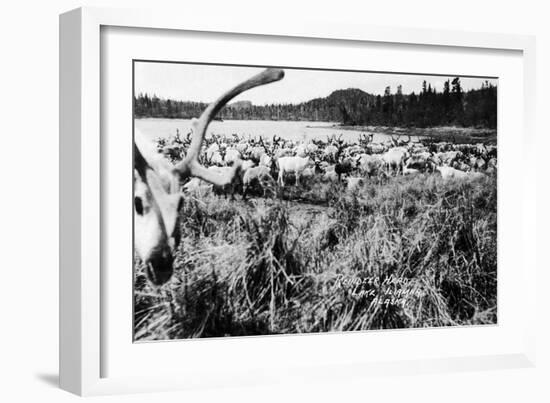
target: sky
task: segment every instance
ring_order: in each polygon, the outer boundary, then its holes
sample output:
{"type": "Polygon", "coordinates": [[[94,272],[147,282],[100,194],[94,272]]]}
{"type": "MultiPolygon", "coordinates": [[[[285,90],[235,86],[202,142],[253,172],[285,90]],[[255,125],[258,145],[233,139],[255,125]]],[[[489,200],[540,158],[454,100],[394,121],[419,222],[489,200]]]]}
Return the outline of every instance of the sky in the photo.
{"type": "MultiPolygon", "coordinates": [[[[281,81],[247,91],[233,100],[248,100],[257,105],[285,103],[300,103],[314,98],[325,97],[334,91],[340,89],[357,88],[372,94],[383,94],[386,86],[391,86],[391,92],[395,93],[398,85],[402,85],[403,94],[420,93],[424,79],[439,91],[443,90],[444,81],[455,76],[438,76],[380,73],[309,70],[285,68],[285,76],[281,81]]],[[[234,66],[206,65],[154,62],[135,62],[134,81],[135,94],[143,93],[173,100],[204,102],[212,102],[225,91],[263,70],[263,68],[234,66]]],[[[479,88],[486,79],[461,77],[461,84],[464,90],[479,88]]],[[[498,79],[487,79],[492,85],[497,85],[498,79]]]]}

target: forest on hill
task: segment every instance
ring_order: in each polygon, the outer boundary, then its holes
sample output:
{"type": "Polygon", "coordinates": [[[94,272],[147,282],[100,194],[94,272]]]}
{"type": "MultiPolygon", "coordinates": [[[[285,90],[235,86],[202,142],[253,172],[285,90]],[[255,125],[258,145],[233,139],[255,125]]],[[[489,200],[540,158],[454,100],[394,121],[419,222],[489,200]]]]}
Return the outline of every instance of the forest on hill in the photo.
{"type": "MultiPolygon", "coordinates": [[[[401,85],[393,93],[390,87],[386,87],[384,95],[374,95],[355,88],[336,90],[326,97],[313,99],[303,103],[287,104],[254,105],[249,101],[239,101],[224,107],[216,117],[226,120],[272,120],[337,122],[347,126],[368,125],[412,127],[458,126],[495,129],[497,122],[497,87],[487,81],[482,84],[481,88],[464,91],[460,82],[460,77],[445,81],[443,91],[438,91],[424,80],[420,93],[403,94],[401,85]]],[[[199,102],[183,101],[160,98],[154,95],[140,93],[134,100],[134,117],[139,118],[151,117],[156,118],[173,118],[186,119],[199,116],[208,104],[199,102]]]]}

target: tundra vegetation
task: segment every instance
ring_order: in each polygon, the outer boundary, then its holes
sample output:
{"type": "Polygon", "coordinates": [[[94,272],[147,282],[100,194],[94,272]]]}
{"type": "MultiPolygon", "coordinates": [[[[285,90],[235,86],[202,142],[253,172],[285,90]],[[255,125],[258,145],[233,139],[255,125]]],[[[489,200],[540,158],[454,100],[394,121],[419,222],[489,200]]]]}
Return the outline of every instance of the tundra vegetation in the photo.
{"type": "MultiPolygon", "coordinates": [[[[174,254],[174,273],[167,283],[159,288],[147,280],[146,268],[135,258],[134,327],[136,340],[155,340],[197,337],[210,337],[494,324],[497,319],[497,147],[488,141],[472,144],[423,138],[415,142],[403,135],[390,137],[386,142],[374,143],[368,133],[361,133],[358,143],[347,144],[337,136],[305,143],[277,138],[267,139],[235,135],[227,137],[210,133],[197,159],[211,170],[231,167],[236,156],[243,161],[232,185],[221,189],[195,178],[183,185],[185,193],[178,221],[180,242],[174,254]]],[[[176,163],[184,158],[191,142],[191,135],[178,135],[157,141],[157,152],[176,163]]]]}

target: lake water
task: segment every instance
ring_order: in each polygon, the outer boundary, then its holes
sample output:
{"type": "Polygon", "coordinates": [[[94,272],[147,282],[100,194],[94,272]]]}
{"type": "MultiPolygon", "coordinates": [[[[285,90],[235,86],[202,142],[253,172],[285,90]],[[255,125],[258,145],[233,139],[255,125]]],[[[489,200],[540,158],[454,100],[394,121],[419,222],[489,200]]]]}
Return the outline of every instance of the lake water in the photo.
{"type": "MultiPolygon", "coordinates": [[[[342,139],[351,143],[357,141],[361,132],[337,128],[335,123],[327,122],[287,121],[236,120],[227,120],[225,121],[214,121],[209,124],[207,136],[212,133],[230,136],[235,133],[241,136],[260,136],[271,139],[275,135],[287,139],[306,141],[310,139],[321,139],[326,140],[327,136],[342,134],[342,139]]],[[[165,138],[175,135],[177,130],[184,136],[189,130],[190,124],[190,119],[167,119],[148,118],[135,120],[135,127],[153,140],[160,137],[165,138]]],[[[389,136],[374,132],[374,142],[385,141],[389,136]]]]}

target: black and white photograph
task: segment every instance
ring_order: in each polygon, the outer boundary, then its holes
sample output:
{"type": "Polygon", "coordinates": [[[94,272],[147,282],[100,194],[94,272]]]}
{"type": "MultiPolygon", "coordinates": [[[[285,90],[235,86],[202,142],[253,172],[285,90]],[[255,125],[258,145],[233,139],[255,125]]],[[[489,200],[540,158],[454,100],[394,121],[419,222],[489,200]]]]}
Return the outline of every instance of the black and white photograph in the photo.
{"type": "Polygon", "coordinates": [[[197,338],[232,337],[486,325],[497,325],[497,109],[498,77],[465,76],[451,72],[432,72],[428,74],[313,69],[296,67],[221,65],[174,61],[133,60],[133,133],[134,142],[133,187],[133,336],[135,342],[197,338]]]}

